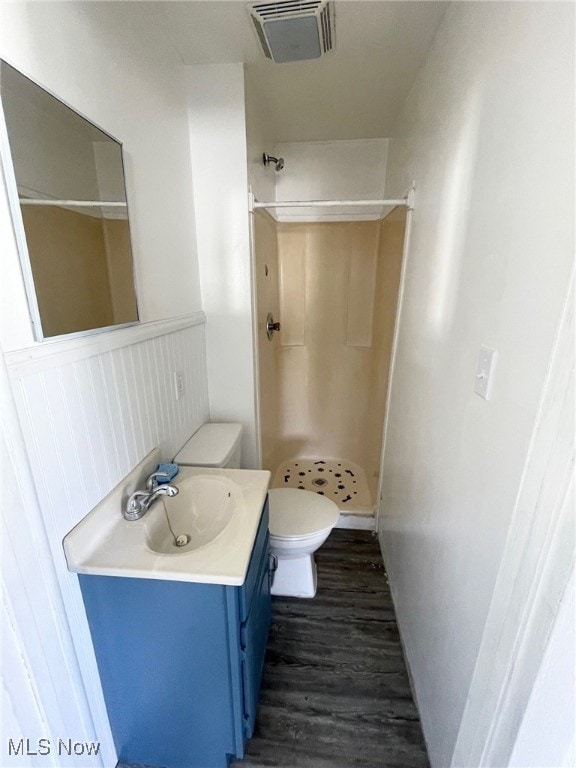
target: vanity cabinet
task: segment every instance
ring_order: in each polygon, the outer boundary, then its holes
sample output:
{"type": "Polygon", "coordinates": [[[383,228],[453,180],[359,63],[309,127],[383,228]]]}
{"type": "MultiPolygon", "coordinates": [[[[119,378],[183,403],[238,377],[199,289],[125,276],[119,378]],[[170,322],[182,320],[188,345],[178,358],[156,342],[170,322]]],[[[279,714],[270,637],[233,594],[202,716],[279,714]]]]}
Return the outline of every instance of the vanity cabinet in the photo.
{"type": "Polygon", "coordinates": [[[113,736],[120,762],[167,768],[225,768],[232,757],[244,757],[244,743],[253,733],[270,618],[270,565],[268,519],[268,506],[265,502],[244,584],[240,587],[166,580],[78,574],[91,632],[113,736]]]}

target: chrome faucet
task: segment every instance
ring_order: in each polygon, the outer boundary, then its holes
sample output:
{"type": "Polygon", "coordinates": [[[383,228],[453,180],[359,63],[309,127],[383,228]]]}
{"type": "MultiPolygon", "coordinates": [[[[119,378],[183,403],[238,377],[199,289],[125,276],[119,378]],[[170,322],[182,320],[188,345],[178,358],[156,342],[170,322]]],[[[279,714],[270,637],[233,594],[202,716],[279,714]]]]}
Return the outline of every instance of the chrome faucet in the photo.
{"type": "Polygon", "coordinates": [[[148,492],[153,491],[158,485],[156,478],[170,478],[170,476],[163,472],[153,472],[148,478],[146,482],[146,488],[148,492]]]}
{"type": "Polygon", "coordinates": [[[129,521],[133,521],[141,519],[146,513],[155,500],[162,496],[173,497],[179,493],[179,489],[175,486],[169,484],[157,485],[156,477],[167,477],[166,473],[159,473],[157,472],[150,475],[146,483],[146,490],[137,490],[132,493],[127,502],[126,507],[123,511],[124,518],[129,521]]]}

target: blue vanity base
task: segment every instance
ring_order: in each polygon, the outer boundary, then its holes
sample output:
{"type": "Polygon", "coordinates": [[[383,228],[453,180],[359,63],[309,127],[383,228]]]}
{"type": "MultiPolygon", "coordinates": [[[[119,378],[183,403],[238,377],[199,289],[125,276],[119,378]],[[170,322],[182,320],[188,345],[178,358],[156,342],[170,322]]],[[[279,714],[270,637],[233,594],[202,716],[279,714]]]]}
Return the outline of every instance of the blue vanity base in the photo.
{"type": "Polygon", "coordinates": [[[86,609],[115,745],[120,763],[138,763],[165,768],[226,768],[231,757],[243,757],[245,742],[253,733],[270,616],[270,589],[268,511],[265,504],[244,586],[236,587],[147,579],[78,575],[86,609]]]}

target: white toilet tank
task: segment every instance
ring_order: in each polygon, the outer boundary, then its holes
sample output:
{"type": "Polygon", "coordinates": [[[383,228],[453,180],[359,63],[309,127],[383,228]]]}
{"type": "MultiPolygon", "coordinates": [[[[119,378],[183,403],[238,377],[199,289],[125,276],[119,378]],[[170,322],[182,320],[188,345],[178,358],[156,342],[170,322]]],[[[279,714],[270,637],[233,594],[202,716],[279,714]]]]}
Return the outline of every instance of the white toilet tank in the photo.
{"type": "Polygon", "coordinates": [[[241,454],[241,441],[242,425],[234,423],[208,423],[200,427],[186,443],[174,458],[174,462],[183,466],[196,466],[230,468],[240,468],[241,454]]]}

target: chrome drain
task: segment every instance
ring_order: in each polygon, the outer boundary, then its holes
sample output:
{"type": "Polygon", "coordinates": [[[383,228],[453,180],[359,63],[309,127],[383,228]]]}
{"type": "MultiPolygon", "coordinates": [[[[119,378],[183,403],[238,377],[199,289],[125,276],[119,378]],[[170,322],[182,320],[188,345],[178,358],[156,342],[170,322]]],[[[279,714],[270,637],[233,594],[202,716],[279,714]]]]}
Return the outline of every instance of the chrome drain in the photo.
{"type": "Polygon", "coordinates": [[[327,485],[328,483],[327,479],[321,478],[314,478],[316,479],[312,480],[312,484],[318,487],[322,487],[327,485]]]}

